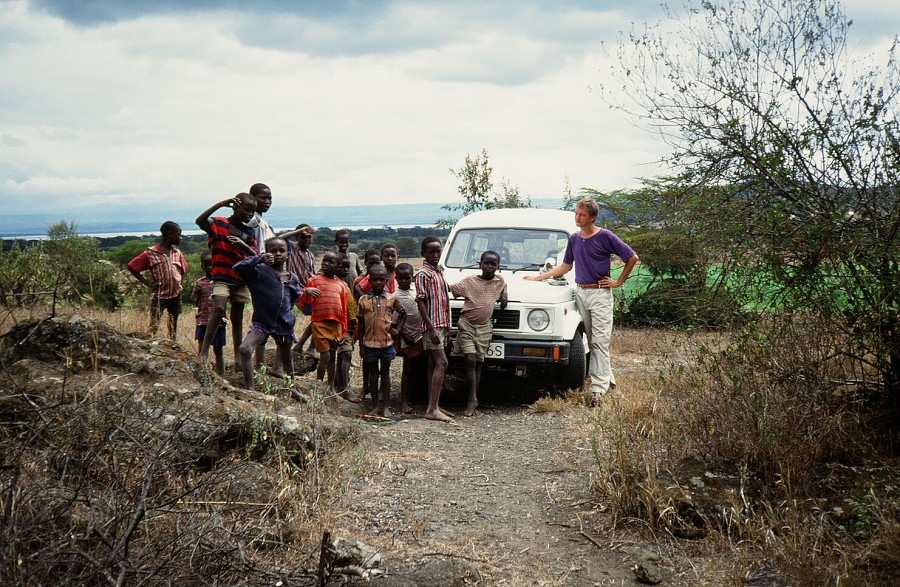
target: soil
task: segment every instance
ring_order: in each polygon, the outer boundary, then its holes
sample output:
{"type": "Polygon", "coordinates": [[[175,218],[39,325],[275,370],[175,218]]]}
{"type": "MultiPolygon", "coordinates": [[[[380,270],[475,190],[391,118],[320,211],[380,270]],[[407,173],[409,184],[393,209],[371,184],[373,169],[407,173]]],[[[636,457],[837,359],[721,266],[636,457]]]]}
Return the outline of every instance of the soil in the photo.
{"type": "MultiPolygon", "coordinates": [[[[360,446],[368,456],[369,468],[355,476],[343,500],[344,515],[336,532],[357,539],[380,551],[388,574],[411,573],[426,560],[436,557],[460,557],[473,563],[483,575],[483,585],[534,585],[577,586],[635,584],[629,556],[614,550],[589,528],[591,519],[599,513],[590,494],[590,450],[584,441],[571,437],[571,413],[531,413],[527,407],[550,389],[526,385],[521,378],[483,382],[478,415],[466,418],[461,416],[466,401],[463,392],[444,393],[441,406],[458,414],[454,423],[446,424],[423,419],[424,405],[415,405],[414,415],[394,414],[394,423],[381,424],[365,423],[360,446]]],[[[347,404],[346,410],[358,411],[360,406],[347,404]]]]}

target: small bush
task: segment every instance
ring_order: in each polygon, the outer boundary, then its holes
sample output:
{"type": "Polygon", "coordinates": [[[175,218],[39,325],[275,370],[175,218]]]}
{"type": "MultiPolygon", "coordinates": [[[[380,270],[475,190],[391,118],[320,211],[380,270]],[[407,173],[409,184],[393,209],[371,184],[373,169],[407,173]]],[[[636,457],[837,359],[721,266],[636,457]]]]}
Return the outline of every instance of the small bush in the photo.
{"type": "Polygon", "coordinates": [[[639,294],[629,303],[627,308],[621,315],[622,324],[630,326],[639,327],[694,327],[715,329],[727,327],[745,322],[747,318],[736,299],[728,292],[713,290],[698,284],[677,279],[667,279],[639,294]]]}

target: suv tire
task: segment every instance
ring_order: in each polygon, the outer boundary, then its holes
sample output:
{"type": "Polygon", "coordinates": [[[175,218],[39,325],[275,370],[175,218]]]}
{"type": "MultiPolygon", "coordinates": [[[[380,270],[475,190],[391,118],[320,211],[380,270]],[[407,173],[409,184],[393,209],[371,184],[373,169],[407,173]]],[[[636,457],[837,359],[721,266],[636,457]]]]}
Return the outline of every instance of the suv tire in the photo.
{"type": "Polygon", "coordinates": [[[583,333],[579,330],[570,342],[569,363],[561,368],[563,385],[567,388],[574,389],[578,389],[582,387],[587,374],[587,358],[585,352],[583,333]]]}

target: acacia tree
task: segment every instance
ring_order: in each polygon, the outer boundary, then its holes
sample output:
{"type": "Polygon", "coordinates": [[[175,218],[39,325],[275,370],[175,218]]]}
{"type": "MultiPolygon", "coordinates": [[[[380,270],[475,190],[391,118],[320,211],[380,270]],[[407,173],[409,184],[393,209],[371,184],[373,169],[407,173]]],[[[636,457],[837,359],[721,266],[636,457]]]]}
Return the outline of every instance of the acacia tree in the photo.
{"type": "Polygon", "coordinates": [[[900,72],[895,56],[896,38],[881,67],[849,56],[846,36],[851,23],[837,0],[706,0],[668,18],[678,27],[675,35],[663,24],[621,38],[614,74],[626,93],[615,105],[648,123],[668,141],[674,151],[668,160],[675,172],[660,206],[669,223],[683,226],[710,250],[718,251],[725,264],[722,275],[758,306],[766,304],[782,309],[824,314],[847,333],[848,346],[838,350],[875,369],[897,423],[900,419],[900,208],[897,192],[900,178],[900,136],[897,119],[897,95],[900,90],[900,72]]]}
{"type": "MultiPolygon", "coordinates": [[[[443,205],[443,209],[451,211],[461,211],[463,215],[482,210],[500,208],[524,208],[531,207],[531,198],[520,195],[518,186],[504,179],[501,184],[501,191],[496,193],[492,192],[493,184],[491,178],[493,169],[489,164],[489,157],[485,148],[473,159],[470,154],[466,154],[463,166],[458,170],[450,169],[451,173],[459,179],[458,191],[464,203],[443,205]]],[[[437,220],[436,225],[441,228],[450,228],[456,221],[450,217],[437,220]]]]}

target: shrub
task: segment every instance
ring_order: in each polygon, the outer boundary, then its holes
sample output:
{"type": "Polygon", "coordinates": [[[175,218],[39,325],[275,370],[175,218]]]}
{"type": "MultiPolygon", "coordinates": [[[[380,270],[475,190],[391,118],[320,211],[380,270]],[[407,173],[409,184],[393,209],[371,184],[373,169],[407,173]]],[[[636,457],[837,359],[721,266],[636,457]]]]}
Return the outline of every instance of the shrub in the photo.
{"type": "Polygon", "coordinates": [[[703,284],[676,279],[666,279],[634,297],[620,316],[623,324],[630,326],[665,327],[671,326],[713,328],[722,328],[745,322],[748,317],[735,298],[727,291],[709,289],[703,284]]]}

